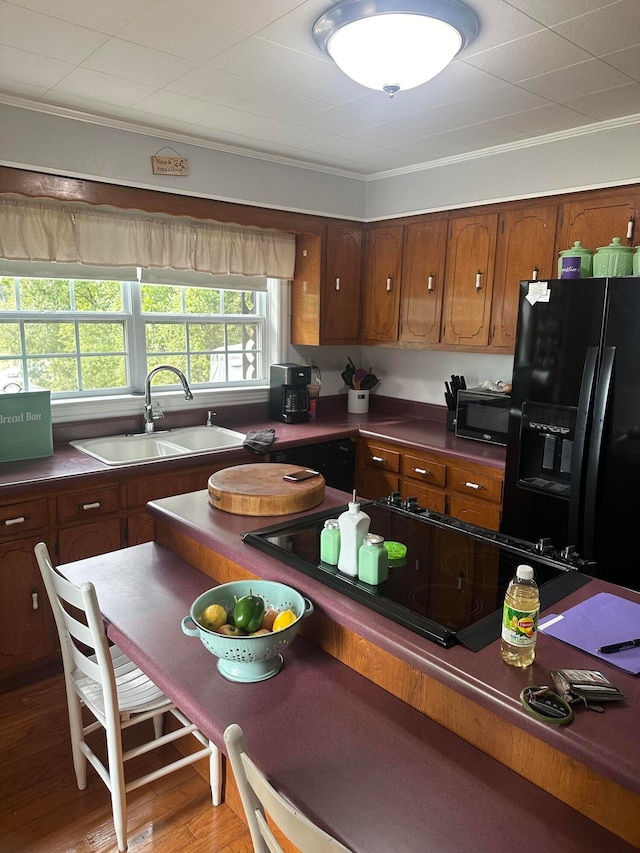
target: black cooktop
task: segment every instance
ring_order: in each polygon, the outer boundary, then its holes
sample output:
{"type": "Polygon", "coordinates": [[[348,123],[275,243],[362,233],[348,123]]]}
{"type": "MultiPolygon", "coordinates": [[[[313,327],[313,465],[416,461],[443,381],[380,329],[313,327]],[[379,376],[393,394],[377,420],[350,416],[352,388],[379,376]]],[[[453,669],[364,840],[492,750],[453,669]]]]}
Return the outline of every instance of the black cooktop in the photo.
{"type": "Polygon", "coordinates": [[[407,558],[404,566],[390,568],[388,580],[379,586],[373,586],[344,575],[334,567],[320,561],[320,533],[327,518],[337,518],[347,505],[246,533],[244,541],[421,635],[447,648],[457,641],[473,650],[478,650],[499,637],[502,606],[507,585],[522,561],[533,566],[540,593],[542,609],[549,606],[589,581],[589,577],[576,570],[574,563],[540,545],[535,545],[412,506],[407,509],[392,498],[382,501],[362,502],[361,507],[371,518],[370,532],[380,534],[388,541],[396,541],[407,545],[407,558]]]}

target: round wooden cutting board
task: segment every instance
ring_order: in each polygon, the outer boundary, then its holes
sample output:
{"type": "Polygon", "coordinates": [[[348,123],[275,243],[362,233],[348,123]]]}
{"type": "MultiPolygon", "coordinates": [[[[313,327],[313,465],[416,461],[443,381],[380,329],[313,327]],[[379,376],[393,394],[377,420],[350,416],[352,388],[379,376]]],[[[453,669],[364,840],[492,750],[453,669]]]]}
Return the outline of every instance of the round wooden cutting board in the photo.
{"type": "Polygon", "coordinates": [[[301,466],[297,465],[272,463],[258,463],[228,467],[212,474],[208,482],[208,493],[209,503],[214,507],[228,513],[251,516],[275,516],[301,512],[316,506],[324,500],[325,488],[325,480],[321,475],[298,482],[285,481],[282,476],[301,470],[301,466]]]}

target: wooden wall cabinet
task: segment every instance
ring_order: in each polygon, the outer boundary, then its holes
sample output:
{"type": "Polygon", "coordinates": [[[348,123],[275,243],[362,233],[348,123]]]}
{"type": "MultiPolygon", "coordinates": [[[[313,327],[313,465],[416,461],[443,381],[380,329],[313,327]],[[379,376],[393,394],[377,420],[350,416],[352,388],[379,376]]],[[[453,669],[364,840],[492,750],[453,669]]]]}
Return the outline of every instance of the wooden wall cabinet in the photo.
{"type": "Polygon", "coordinates": [[[631,231],[630,245],[640,241],[640,233],[634,234],[640,211],[640,190],[637,186],[577,193],[550,200],[517,201],[484,206],[473,210],[433,214],[365,226],[354,223],[328,224],[323,244],[320,235],[297,235],[296,277],[292,293],[292,343],[313,345],[361,343],[376,346],[396,344],[410,348],[499,352],[514,352],[520,280],[557,278],[557,254],[579,240],[591,250],[608,245],[616,235],[624,242],[631,231]],[[362,233],[361,264],[359,248],[362,233]]]}
{"type": "Polygon", "coordinates": [[[443,327],[443,341],[448,344],[481,347],[488,346],[490,331],[490,317],[494,275],[495,252],[497,236],[498,213],[452,218],[449,222],[445,278],[445,301],[443,327]]]}
{"type": "Polygon", "coordinates": [[[447,230],[447,218],[428,217],[422,221],[405,226],[403,251],[399,340],[407,343],[426,345],[440,343],[443,301],[447,230]]]}
{"type": "Polygon", "coordinates": [[[361,255],[362,229],[359,224],[336,223],[328,225],[324,242],[320,234],[302,234],[296,236],[296,259],[295,274],[291,294],[291,342],[296,345],[342,345],[358,343],[360,338],[361,304],[361,255]]]}
{"type": "Polygon", "coordinates": [[[514,351],[519,301],[519,284],[521,280],[555,278],[557,273],[555,247],[558,212],[557,204],[542,207],[511,209],[500,213],[497,238],[495,272],[492,301],[490,346],[503,347],[509,351],[514,351]]]}
{"type": "Polygon", "coordinates": [[[399,313],[401,285],[403,234],[404,230],[401,224],[369,229],[365,233],[363,252],[362,323],[362,343],[367,344],[397,341],[399,328],[399,313]]]}
{"type": "Polygon", "coordinates": [[[558,252],[572,247],[575,241],[579,240],[584,248],[594,251],[599,247],[609,245],[614,236],[619,236],[622,242],[626,246],[628,229],[631,228],[631,244],[640,243],[640,235],[637,224],[640,206],[640,194],[637,189],[623,187],[612,193],[586,193],[577,200],[563,203],[561,214],[561,226],[559,231],[558,252]]]}
{"type": "Polygon", "coordinates": [[[376,499],[387,497],[392,491],[399,491],[403,499],[417,496],[420,506],[493,530],[499,530],[504,475],[500,469],[460,460],[434,451],[414,450],[389,442],[375,442],[361,438],[358,443],[356,473],[356,489],[363,498],[376,499]]]}
{"type": "Polygon", "coordinates": [[[326,245],[326,273],[323,280],[323,298],[321,302],[321,339],[323,344],[356,344],[360,339],[361,301],[361,255],[362,233],[360,226],[337,225],[328,225],[326,245]]]}

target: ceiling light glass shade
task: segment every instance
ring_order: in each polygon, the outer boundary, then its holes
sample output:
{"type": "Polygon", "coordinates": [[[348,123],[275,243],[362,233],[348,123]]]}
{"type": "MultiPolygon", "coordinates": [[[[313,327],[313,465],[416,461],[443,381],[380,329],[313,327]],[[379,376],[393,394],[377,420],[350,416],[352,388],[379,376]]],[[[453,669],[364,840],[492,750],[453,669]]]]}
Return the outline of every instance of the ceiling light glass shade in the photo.
{"type": "Polygon", "coordinates": [[[315,22],[313,29],[314,40],[350,78],[368,88],[386,91],[390,94],[421,85],[436,76],[456,55],[459,51],[474,39],[479,29],[478,21],[473,11],[457,0],[344,0],[330,9],[315,22]]]}

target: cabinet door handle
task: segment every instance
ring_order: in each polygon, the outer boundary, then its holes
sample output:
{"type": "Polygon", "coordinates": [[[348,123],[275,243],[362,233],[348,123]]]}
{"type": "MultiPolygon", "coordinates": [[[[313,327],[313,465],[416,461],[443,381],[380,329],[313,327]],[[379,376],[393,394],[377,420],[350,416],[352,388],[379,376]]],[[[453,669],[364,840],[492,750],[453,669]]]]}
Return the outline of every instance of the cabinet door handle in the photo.
{"type": "Polygon", "coordinates": [[[630,245],[633,237],[634,223],[634,218],[635,217],[631,216],[628,222],[627,232],[626,236],[628,241],[630,245]]]}
{"type": "Polygon", "coordinates": [[[4,526],[10,526],[16,524],[24,523],[27,517],[22,516],[18,517],[4,520],[3,523],[4,526]]]}
{"type": "Polygon", "coordinates": [[[38,590],[32,590],[31,596],[32,600],[32,609],[36,612],[39,608],[38,590]]]}
{"type": "Polygon", "coordinates": [[[386,292],[390,292],[392,288],[392,278],[393,277],[389,276],[386,281],[386,292]]]}
{"type": "Polygon", "coordinates": [[[338,277],[336,277],[335,282],[335,290],[338,291],[340,290],[340,278],[338,277]]]}
{"type": "Polygon", "coordinates": [[[538,279],[539,270],[538,267],[534,267],[533,271],[532,272],[532,280],[537,281],[538,279]]]}
{"type": "Polygon", "coordinates": [[[481,270],[479,270],[476,276],[476,281],[475,286],[477,291],[481,290],[482,284],[482,278],[483,274],[481,270]]]}
{"type": "Polygon", "coordinates": [[[435,276],[431,275],[428,277],[428,281],[427,288],[428,292],[432,292],[434,289],[434,277],[435,276]]]}
{"type": "Polygon", "coordinates": [[[464,486],[475,490],[484,490],[485,488],[483,485],[474,483],[469,481],[465,482],[464,481],[464,486]]]}
{"type": "Polygon", "coordinates": [[[92,503],[82,504],[82,509],[86,511],[87,510],[100,508],[101,504],[100,502],[94,502],[92,503]]]}
{"type": "Polygon", "coordinates": [[[377,456],[373,456],[372,459],[373,462],[380,463],[386,463],[386,459],[382,457],[377,456]]]}
{"type": "Polygon", "coordinates": [[[432,474],[429,470],[421,468],[414,468],[414,472],[424,476],[432,474]]]}

